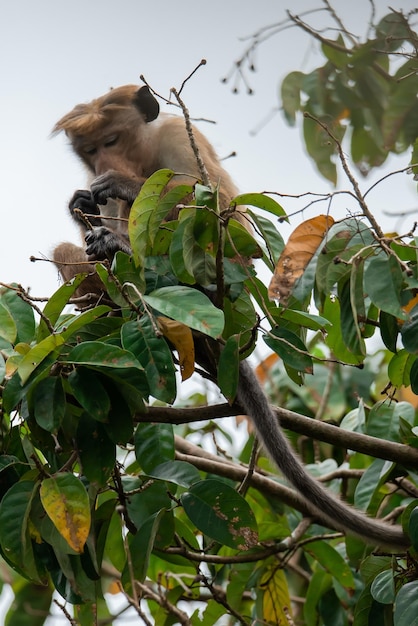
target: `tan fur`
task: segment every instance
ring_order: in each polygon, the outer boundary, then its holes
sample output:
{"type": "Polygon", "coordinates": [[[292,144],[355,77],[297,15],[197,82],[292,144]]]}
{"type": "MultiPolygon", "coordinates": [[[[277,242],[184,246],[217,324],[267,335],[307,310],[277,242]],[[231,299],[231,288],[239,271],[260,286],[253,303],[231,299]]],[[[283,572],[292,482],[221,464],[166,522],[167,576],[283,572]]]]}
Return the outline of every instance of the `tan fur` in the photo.
{"type": "MultiPolygon", "coordinates": [[[[196,157],[191,147],[183,117],[162,113],[153,121],[147,123],[144,116],[133,102],[139,88],[132,84],[113,89],[106,94],[88,103],[80,104],[58,121],[53,130],[54,134],[64,131],[70,140],[72,148],[87,167],[90,185],[100,176],[114,171],[132,180],[133,184],[141,184],[152,174],[163,167],[177,172],[173,185],[183,180],[191,185],[200,175],[196,157]]],[[[194,127],[194,137],[212,184],[220,185],[220,196],[221,208],[227,208],[231,199],[237,195],[237,190],[228,174],[222,166],[212,146],[203,134],[194,127]]],[[[74,276],[79,267],[64,266],[62,262],[85,263],[87,258],[83,249],[63,243],[55,249],[53,259],[65,280],[74,276]],[[69,253],[70,249],[74,255],[70,262],[69,253]]],[[[128,217],[131,204],[118,200],[110,199],[105,205],[100,207],[102,215],[128,217]]],[[[107,220],[105,224],[108,228],[127,233],[126,223],[107,220]]],[[[83,286],[83,292],[91,285],[91,281],[83,286]]],[[[171,219],[176,216],[174,212],[167,217],[171,219]]]]}

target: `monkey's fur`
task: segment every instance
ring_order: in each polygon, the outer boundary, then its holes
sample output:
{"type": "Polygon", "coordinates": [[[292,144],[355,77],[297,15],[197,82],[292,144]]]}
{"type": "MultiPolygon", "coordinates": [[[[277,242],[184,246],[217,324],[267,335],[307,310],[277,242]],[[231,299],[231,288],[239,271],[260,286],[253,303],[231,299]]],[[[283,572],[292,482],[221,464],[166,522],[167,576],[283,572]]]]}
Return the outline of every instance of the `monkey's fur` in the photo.
{"type": "MultiPolygon", "coordinates": [[[[117,249],[130,253],[126,222],[110,222],[104,225],[99,215],[98,205],[105,216],[127,217],[132,203],[146,178],[159,169],[164,167],[199,179],[199,170],[181,117],[159,114],[158,103],[147,88],[129,85],[115,89],[90,103],[78,105],[55,125],[54,132],[65,131],[75,152],[87,167],[91,178],[90,189],[76,191],[69,205],[73,217],[86,229],[74,209],[79,208],[82,213],[93,215],[89,219],[94,228],[86,233],[86,250],[68,243],[61,244],[54,250],[54,260],[65,280],[86,269],[85,262],[91,260],[112,259],[117,249]]],[[[397,549],[407,547],[410,543],[400,527],[394,527],[370,518],[340,501],[309,476],[291,448],[255,376],[247,363],[241,362],[237,401],[254,422],[257,431],[266,449],[284,475],[303,496],[312,515],[335,528],[358,535],[368,542],[397,549]]],[[[229,176],[220,163],[211,145],[199,131],[194,128],[194,136],[211,180],[220,184],[221,207],[226,208],[237,192],[229,176]]],[[[216,363],[197,347],[196,361],[216,379],[216,363]]],[[[84,292],[98,290],[94,275],[82,284],[84,292]]],[[[219,345],[211,353],[216,356],[219,345]]]]}

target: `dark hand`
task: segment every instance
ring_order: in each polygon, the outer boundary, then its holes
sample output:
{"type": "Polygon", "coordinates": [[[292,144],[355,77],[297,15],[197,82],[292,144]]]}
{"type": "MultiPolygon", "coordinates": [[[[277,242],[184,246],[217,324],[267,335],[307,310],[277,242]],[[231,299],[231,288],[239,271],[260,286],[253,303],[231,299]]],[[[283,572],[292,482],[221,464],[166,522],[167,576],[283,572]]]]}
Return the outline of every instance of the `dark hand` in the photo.
{"type": "Polygon", "coordinates": [[[94,200],[98,204],[106,204],[108,198],[125,200],[131,205],[141,189],[142,182],[137,178],[124,175],[114,170],[109,171],[95,178],[91,185],[91,194],[94,200]]]}
{"type": "Polygon", "coordinates": [[[77,190],[73,195],[69,204],[69,208],[72,216],[77,222],[82,223],[87,227],[87,224],[75,209],[78,209],[86,218],[92,226],[101,226],[101,218],[90,217],[95,215],[99,215],[100,211],[95,202],[90,191],[86,190],[77,190]]]}
{"type": "Polygon", "coordinates": [[[102,226],[96,227],[86,233],[85,240],[87,245],[86,252],[90,261],[99,261],[107,259],[112,261],[116,252],[121,251],[131,254],[131,249],[126,239],[120,235],[111,231],[105,227],[102,226]]]}

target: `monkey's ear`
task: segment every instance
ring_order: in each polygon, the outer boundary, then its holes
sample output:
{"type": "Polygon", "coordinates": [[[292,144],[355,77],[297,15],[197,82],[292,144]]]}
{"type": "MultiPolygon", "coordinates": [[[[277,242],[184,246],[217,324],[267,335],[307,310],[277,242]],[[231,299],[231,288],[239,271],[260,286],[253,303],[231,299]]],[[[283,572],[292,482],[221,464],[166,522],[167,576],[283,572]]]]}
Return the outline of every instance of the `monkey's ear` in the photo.
{"type": "Polygon", "coordinates": [[[160,109],[159,104],[155,97],[151,93],[147,86],[142,86],[135,94],[133,100],[134,105],[136,106],[145,117],[145,121],[148,123],[154,120],[158,117],[160,109]]]}

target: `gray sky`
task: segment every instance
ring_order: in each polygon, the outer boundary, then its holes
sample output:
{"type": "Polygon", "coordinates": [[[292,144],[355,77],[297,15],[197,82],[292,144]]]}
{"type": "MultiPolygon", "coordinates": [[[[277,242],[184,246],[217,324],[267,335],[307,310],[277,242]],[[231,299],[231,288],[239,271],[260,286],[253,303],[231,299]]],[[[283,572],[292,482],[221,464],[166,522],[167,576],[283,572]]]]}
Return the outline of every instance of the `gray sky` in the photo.
{"type": "MultiPolygon", "coordinates": [[[[321,0],[294,0],[287,2],[268,0],[211,0],[210,4],[189,0],[160,0],[159,4],[134,0],[74,0],[67,2],[52,0],[16,0],[2,3],[0,10],[0,76],[1,92],[0,143],[2,182],[2,244],[0,250],[0,282],[16,281],[31,287],[33,295],[48,296],[58,285],[57,273],[51,264],[29,262],[30,255],[48,256],[56,243],[63,240],[78,241],[78,232],[68,216],[67,203],[75,189],[84,187],[84,172],[72,154],[64,137],[49,138],[54,122],[76,104],[103,94],[112,86],[138,82],[142,73],[158,92],[167,96],[172,86],[178,87],[203,57],[207,62],[187,85],[183,95],[193,117],[215,120],[217,125],[201,123],[200,128],[211,140],[222,157],[236,149],[238,156],[225,164],[242,192],[270,190],[284,193],[325,192],[332,188],[315,173],[314,167],[304,154],[298,130],[288,128],[280,113],[254,137],[250,133],[276,107],[279,81],[292,69],[307,71],[322,61],[312,41],[294,28],[283,32],[260,47],[256,57],[257,72],[250,76],[255,94],[248,97],[243,87],[239,95],[232,94],[230,85],[222,85],[220,81],[248,44],[241,40],[262,26],[283,20],[288,6],[296,13],[323,6],[321,0]]],[[[385,183],[370,198],[376,210],[412,208],[415,202],[415,184],[404,176],[398,179],[396,201],[388,193],[392,184],[385,183]]],[[[369,0],[353,0],[349,3],[335,0],[334,5],[350,28],[357,32],[365,32],[369,7],[369,0]]],[[[404,154],[401,159],[391,161],[387,166],[393,170],[407,164],[409,156],[404,154]]],[[[415,0],[403,0],[389,3],[406,10],[413,8],[415,0]]],[[[387,3],[377,0],[378,13],[385,14],[387,3]]],[[[345,215],[345,199],[336,211],[338,217],[345,215]]],[[[324,204],[306,213],[306,217],[326,208],[324,204]]],[[[283,200],[284,208],[290,211],[296,206],[283,200]]]]}

